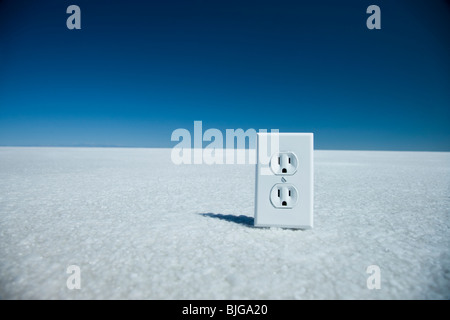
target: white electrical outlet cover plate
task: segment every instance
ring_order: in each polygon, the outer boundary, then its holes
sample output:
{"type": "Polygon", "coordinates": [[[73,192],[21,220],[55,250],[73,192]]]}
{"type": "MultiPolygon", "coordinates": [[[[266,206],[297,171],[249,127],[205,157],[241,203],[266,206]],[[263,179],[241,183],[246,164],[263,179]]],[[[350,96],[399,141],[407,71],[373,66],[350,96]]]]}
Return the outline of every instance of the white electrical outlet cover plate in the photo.
{"type": "Polygon", "coordinates": [[[255,216],[254,223],[256,227],[274,227],[304,229],[311,229],[313,226],[313,198],[314,194],[313,185],[313,133],[257,133],[257,154],[256,177],[255,200],[255,216]],[[270,144],[272,134],[278,135],[279,141],[279,148],[270,154],[264,156],[272,161],[280,161],[281,165],[283,164],[274,153],[287,154],[294,154],[296,158],[296,169],[294,174],[290,173],[290,168],[287,174],[279,173],[278,164],[268,163],[262,163],[262,157],[260,153],[268,148],[262,143],[270,144]],[[271,200],[274,195],[272,190],[274,186],[282,184],[293,185],[298,192],[295,206],[286,208],[275,207],[271,200]],[[272,170],[275,167],[277,171],[272,170]]]}

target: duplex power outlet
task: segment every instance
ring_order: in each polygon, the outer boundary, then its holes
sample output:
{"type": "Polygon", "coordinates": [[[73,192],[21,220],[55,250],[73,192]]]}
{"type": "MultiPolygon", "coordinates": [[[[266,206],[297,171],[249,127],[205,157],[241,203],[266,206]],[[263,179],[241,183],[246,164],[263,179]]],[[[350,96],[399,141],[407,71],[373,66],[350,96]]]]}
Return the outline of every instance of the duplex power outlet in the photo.
{"type": "Polygon", "coordinates": [[[269,227],[273,226],[285,228],[308,229],[313,228],[313,197],[314,193],[313,186],[313,133],[257,133],[257,155],[255,201],[255,227],[269,227]],[[269,149],[267,144],[274,139],[278,139],[278,147],[273,150],[269,150],[270,154],[264,154],[269,149]],[[263,154],[265,159],[270,159],[269,163],[263,162],[263,154]]]}

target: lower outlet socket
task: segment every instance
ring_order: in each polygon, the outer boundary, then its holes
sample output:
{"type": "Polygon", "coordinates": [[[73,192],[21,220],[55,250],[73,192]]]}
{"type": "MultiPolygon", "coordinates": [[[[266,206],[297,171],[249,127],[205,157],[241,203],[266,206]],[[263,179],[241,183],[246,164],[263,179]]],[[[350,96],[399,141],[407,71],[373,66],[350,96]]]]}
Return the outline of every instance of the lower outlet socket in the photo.
{"type": "Polygon", "coordinates": [[[282,184],[277,184],[272,187],[270,194],[270,200],[272,204],[275,208],[284,209],[282,208],[288,209],[292,208],[297,204],[298,198],[298,190],[291,184],[284,183],[282,184]]]}

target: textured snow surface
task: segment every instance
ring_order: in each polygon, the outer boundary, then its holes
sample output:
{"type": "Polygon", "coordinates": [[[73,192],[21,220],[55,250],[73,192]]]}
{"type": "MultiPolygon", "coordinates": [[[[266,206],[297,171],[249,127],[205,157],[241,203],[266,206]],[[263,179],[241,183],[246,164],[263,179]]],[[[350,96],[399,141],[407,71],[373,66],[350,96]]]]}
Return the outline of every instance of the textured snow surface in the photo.
{"type": "Polygon", "coordinates": [[[217,299],[366,299],[429,298],[450,299],[450,153],[315,151],[315,229],[307,231],[297,231],[274,228],[261,229],[253,228],[254,182],[254,165],[172,165],[169,149],[48,148],[0,148],[0,298],[75,299],[82,298],[217,299]],[[71,290],[66,288],[66,268],[73,263],[81,268],[81,290],[71,290]],[[381,290],[368,290],[366,267],[374,264],[381,268],[381,290]]]}

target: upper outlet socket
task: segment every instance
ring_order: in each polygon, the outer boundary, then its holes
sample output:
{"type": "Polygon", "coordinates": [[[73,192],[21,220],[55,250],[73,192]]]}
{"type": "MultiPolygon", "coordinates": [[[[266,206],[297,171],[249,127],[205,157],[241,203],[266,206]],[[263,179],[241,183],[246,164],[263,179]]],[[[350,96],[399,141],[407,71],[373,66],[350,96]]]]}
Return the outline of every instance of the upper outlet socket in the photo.
{"type": "Polygon", "coordinates": [[[272,155],[270,162],[271,169],[275,175],[293,175],[297,171],[298,165],[298,160],[296,156],[293,152],[280,152],[272,155]]]}

